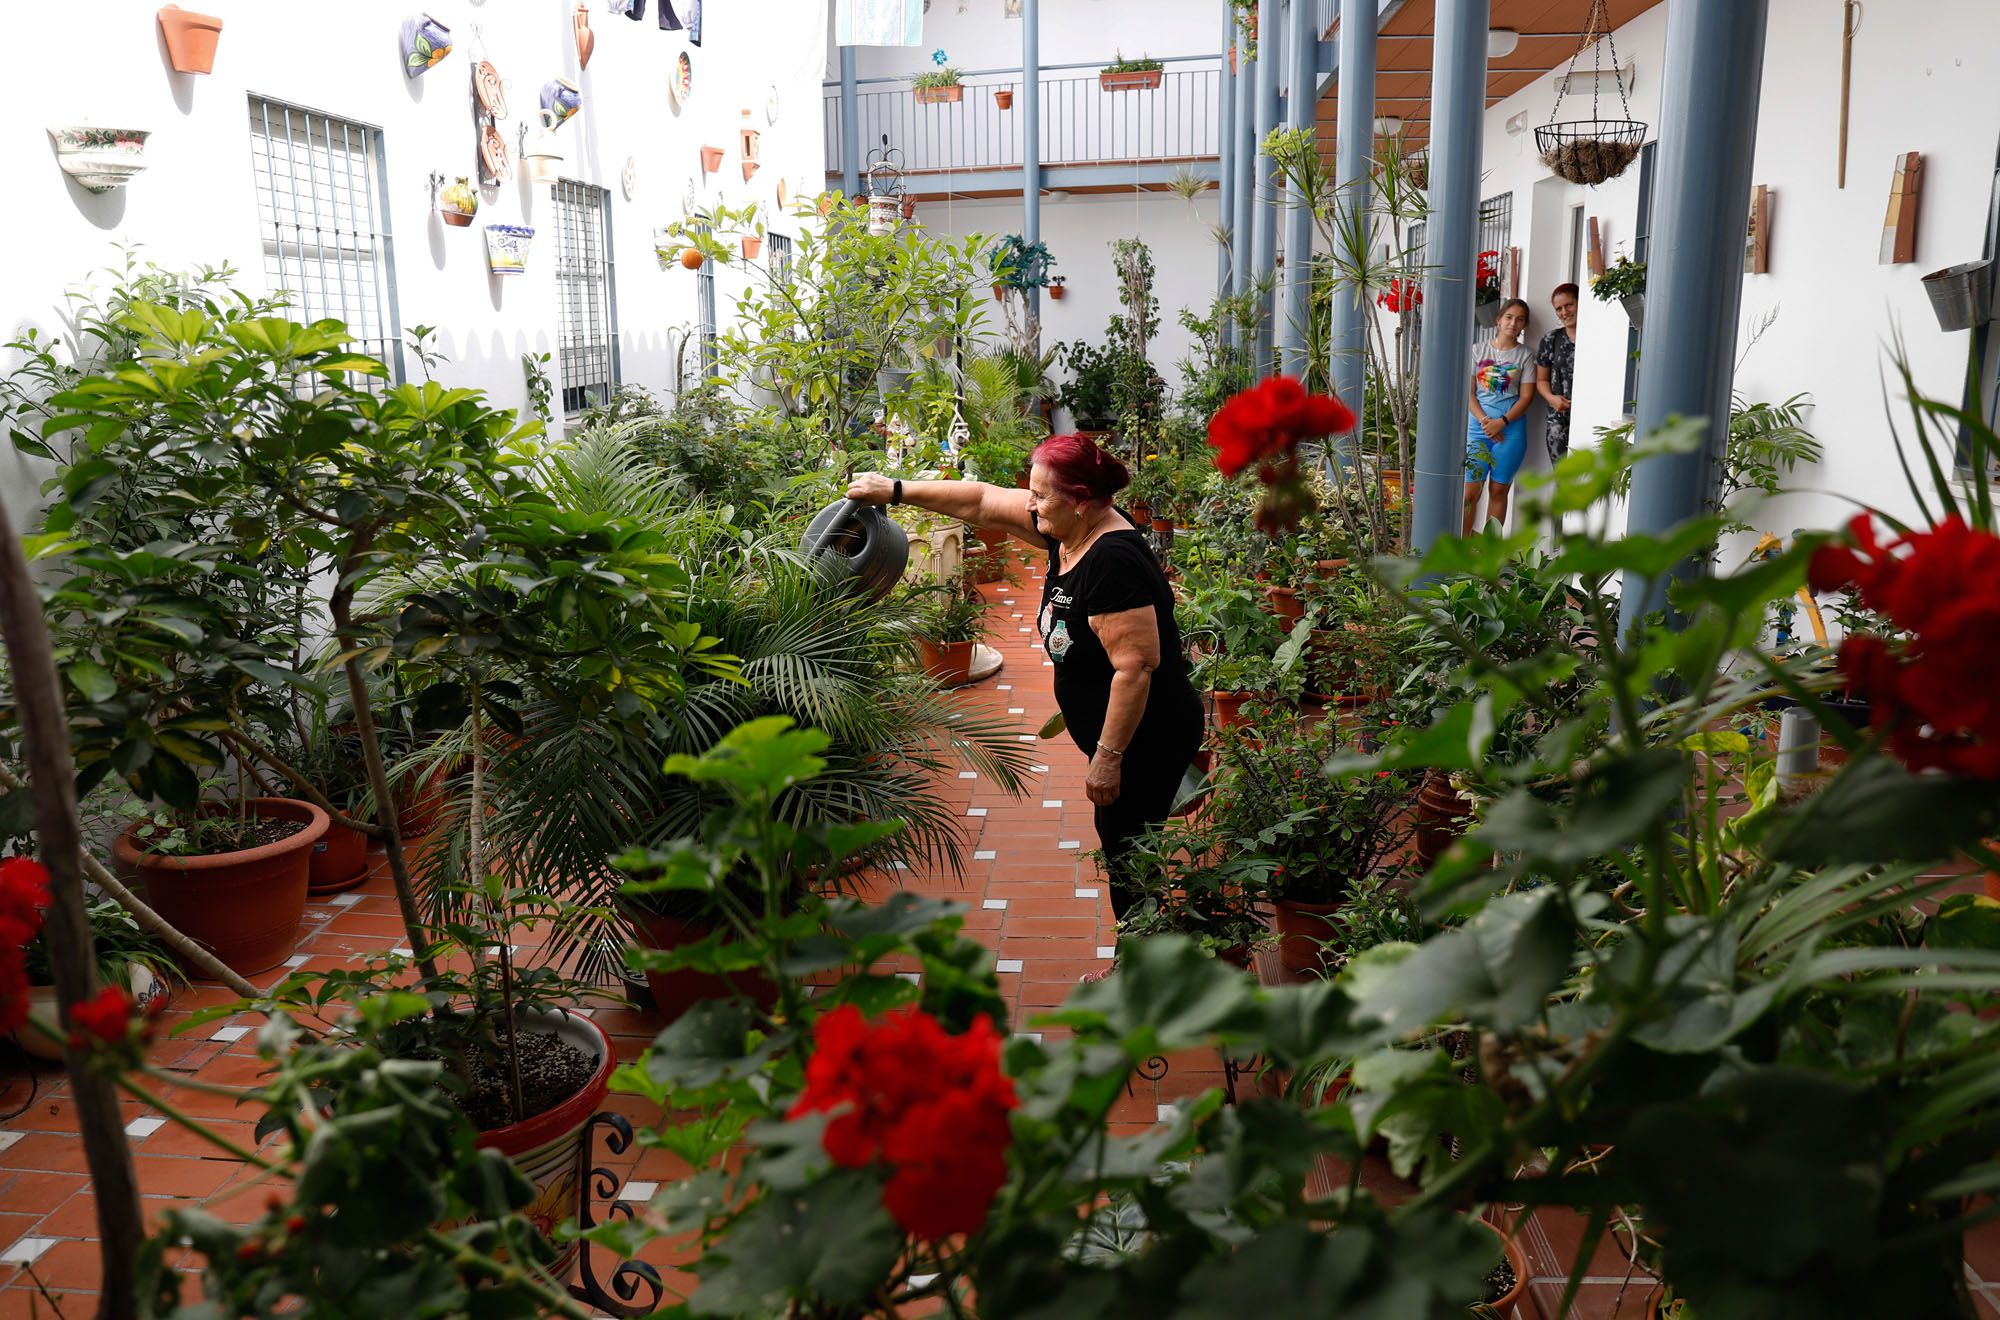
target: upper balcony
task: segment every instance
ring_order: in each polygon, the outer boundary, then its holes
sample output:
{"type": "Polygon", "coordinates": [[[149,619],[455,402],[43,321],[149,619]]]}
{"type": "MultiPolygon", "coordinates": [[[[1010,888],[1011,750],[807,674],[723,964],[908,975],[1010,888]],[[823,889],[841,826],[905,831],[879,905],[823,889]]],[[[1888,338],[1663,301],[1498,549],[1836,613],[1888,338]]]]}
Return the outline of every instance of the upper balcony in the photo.
{"type": "MultiPolygon", "coordinates": [[[[1164,188],[1177,172],[1188,170],[1215,179],[1220,145],[1222,58],[1214,55],[1164,59],[1158,87],[1107,91],[1100,81],[1101,64],[1045,66],[1041,74],[1041,154],[1044,188],[1084,191],[1164,188]]],[[[963,72],[960,102],[919,105],[906,77],[859,79],[853,109],[860,155],[855,168],[864,180],[870,164],[885,151],[899,152],[906,190],[916,196],[999,197],[1019,194],[1023,185],[1024,96],[1019,68],[963,72]],[[994,93],[1013,92],[1012,108],[1002,109],[994,93]]],[[[837,81],[825,85],[825,132],[829,176],[837,182],[843,173],[841,88],[837,81]]]]}

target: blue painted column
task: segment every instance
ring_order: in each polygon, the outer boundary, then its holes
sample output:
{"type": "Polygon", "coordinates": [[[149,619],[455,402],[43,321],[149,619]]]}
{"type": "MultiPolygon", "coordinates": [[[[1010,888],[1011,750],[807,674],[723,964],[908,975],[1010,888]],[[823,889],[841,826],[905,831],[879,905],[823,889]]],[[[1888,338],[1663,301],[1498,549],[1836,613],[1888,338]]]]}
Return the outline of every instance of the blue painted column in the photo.
{"type": "MultiPolygon", "coordinates": [[[[1293,188],[1285,190],[1284,273],[1282,308],[1276,331],[1284,373],[1303,378],[1306,368],[1306,348],[1311,307],[1311,259],[1314,229],[1312,213],[1293,188]]],[[[1314,30],[1316,11],[1314,0],[1290,0],[1290,21],[1287,33],[1287,92],[1285,124],[1288,129],[1312,132],[1315,122],[1319,33],[1314,30]]]]}
{"type": "Polygon", "coordinates": [[[1256,144],[1254,131],[1255,115],[1255,65],[1249,58],[1241,31],[1238,35],[1238,71],[1235,79],[1231,211],[1226,219],[1230,230],[1231,264],[1231,293],[1241,296],[1249,288],[1251,265],[1251,218],[1253,210],[1256,144]]]}
{"type": "Polygon", "coordinates": [[[1253,284],[1262,290],[1258,299],[1260,315],[1253,366],[1260,375],[1272,372],[1275,323],[1277,314],[1275,280],[1278,197],[1271,161],[1262,153],[1262,142],[1279,121],[1279,69],[1284,45],[1282,0],[1258,0],[1259,30],[1259,57],[1255,65],[1254,185],[1251,242],[1253,284]]]}
{"type": "MultiPolygon", "coordinates": [[[[1039,58],[1039,0],[1024,0],[1022,42],[1022,90],[1025,96],[1023,127],[1023,168],[1024,240],[1031,245],[1040,240],[1041,178],[1041,89],[1039,58]]],[[[1023,292],[1030,317],[1039,319],[1040,289],[1031,288],[1023,292]]]]}
{"type": "MultiPolygon", "coordinates": [[[[1226,234],[1233,222],[1233,199],[1235,191],[1234,164],[1237,150],[1236,133],[1236,76],[1230,67],[1229,51],[1235,40],[1234,9],[1226,0],[1222,2],[1223,23],[1222,60],[1218,78],[1219,100],[1218,227],[1226,234]]],[[[1230,243],[1218,244],[1218,294],[1231,292],[1232,270],[1230,243]]],[[[1225,318],[1222,329],[1225,344],[1233,339],[1233,325],[1225,318]]]]}
{"type": "MultiPolygon", "coordinates": [[[[1340,205],[1366,217],[1372,206],[1371,158],[1374,140],[1378,21],[1374,0],[1342,0],[1339,30],[1335,180],[1340,205]]],[[[1367,290],[1337,289],[1332,307],[1332,377],[1335,393],[1359,414],[1363,409],[1366,374],[1366,318],[1372,310],[1367,290]]]]}
{"type": "Polygon", "coordinates": [[[1426,255],[1431,263],[1424,278],[1418,421],[1414,461],[1414,546],[1419,552],[1460,529],[1471,359],[1477,233],[1490,0],[1438,0],[1435,13],[1426,255]]]}
{"type": "Polygon", "coordinates": [[[856,92],[856,49],[851,46],[842,46],[839,51],[841,86],[841,134],[842,186],[845,196],[850,199],[858,195],[860,184],[859,126],[857,121],[858,103],[856,92]]]}
{"type": "MultiPolygon", "coordinates": [[[[1714,488],[1714,465],[1727,440],[1742,283],[1741,271],[1752,179],[1769,0],[1670,0],[1662,78],[1646,296],[1646,341],[1638,378],[1636,434],[1646,436],[1672,416],[1707,418],[1706,444],[1696,452],[1647,458],[1635,471],[1627,520],[1631,532],[1657,533],[1705,512],[1714,488]]],[[[1645,613],[1665,607],[1668,579],[1627,574],[1622,592],[1621,627],[1628,632],[1645,613]]],[[[1675,569],[1674,578],[1703,572],[1703,565],[1691,560],[1675,569]]]]}

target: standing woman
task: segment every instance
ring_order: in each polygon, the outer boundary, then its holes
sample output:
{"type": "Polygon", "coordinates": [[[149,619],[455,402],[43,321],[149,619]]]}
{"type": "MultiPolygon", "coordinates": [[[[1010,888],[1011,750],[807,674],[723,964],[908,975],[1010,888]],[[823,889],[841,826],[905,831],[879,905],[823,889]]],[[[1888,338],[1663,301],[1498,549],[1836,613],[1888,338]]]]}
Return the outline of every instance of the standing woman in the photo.
{"type": "Polygon", "coordinates": [[[1130,481],[1125,465],[1088,439],[1067,434],[1047,439],[1034,452],[1027,491],[970,481],[900,482],[872,473],[856,477],[846,497],[871,504],[903,502],[979,525],[1000,527],[1051,556],[1037,622],[1054,674],[1055,695],[1071,738],[1090,762],[1086,785],[1107,867],[1113,911],[1121,917],[1140,895],[1129,868],[1129,852],[1148,830],[1165,823],[1203,735],[1205,716],[1190,680],[1175,619],[1173,593],[1144,536],[1110,502],[1130,481]]]}
{"type": "Polygon", "coordinates": [[[1468,537],[1479,523],[1477,516],[1482,485],[1487,495],[1487,518],[1505,524],[1511,487],[1526,457],[1526,416],[1533,394],[1523,388],[1532,353],[1522,340],[1530,319],[1526,302],[1512,298],[1502,305],[1493,334],[1475,349],[1468,420],[1463,532],[1468,537]]]}
{"type": "Polygon", "coordinates": [[[1547,406],[1545,439],[1552,467],[1560,461],[1569,451],[1575,347],[1579,289],[1575,283],[1565,283],[1554,288],[1550,301],[1560,324],[1540,340],[1535,359],[1537,366],[1537,389],[1547,406]]]}

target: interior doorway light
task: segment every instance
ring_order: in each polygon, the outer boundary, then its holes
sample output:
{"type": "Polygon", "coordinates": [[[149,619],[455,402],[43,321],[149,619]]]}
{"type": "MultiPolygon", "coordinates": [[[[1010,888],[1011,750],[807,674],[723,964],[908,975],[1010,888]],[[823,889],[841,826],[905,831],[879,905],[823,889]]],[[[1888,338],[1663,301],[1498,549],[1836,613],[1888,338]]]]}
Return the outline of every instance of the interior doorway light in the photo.
{"type": "Polygon", "coordinates": [[[1520,34],[1517,30],[1509,28],[1490,28],[1488,34],[1487,48],[1490,60],[1504,58],[1512,54],[1518,47],[1520,40],[1520,34]]]}

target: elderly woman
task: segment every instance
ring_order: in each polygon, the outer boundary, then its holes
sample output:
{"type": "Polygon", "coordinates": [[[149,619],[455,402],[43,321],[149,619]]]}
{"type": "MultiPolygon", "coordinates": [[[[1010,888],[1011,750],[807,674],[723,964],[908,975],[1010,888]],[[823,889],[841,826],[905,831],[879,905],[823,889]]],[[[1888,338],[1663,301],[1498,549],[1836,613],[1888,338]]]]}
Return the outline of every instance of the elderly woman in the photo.
{"type": "Polygon", "coordinates": [[[897,482],[873,473],[857,477],[847,498],[870,503],[903,502],[979,525],[1001,528],[1051,556],[1037,620],[1053,670],[1055,695],[1071,737],[1090,762],[1085,791],[1095,808],[1095,825],[1108,865],[1113,911],[1121,916],[1139,895],[1126,863],[1130,850],[1146,831],[1167,820],[1181,781],[1201,741],[1205,721],[1199,698],[1189,680],[1169,586],[1144,537],[1110,501],[1130,481],[1125,465],[1086,438],[1068,435],[1049,438],[1034,451],[1027,491],[969,481],[897,482]]]}

